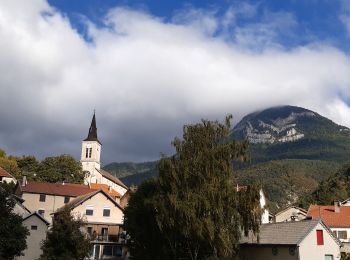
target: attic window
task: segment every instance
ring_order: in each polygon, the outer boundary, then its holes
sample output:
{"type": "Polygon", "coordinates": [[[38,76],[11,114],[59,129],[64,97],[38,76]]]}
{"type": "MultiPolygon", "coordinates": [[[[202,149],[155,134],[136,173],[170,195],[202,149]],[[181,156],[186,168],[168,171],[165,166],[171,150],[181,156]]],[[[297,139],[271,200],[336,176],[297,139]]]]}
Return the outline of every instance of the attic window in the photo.
{"type": "Polygon", "coordinates": [[[316,230],[317,240],[317,245],[324,245],[323,230],[316,230]]]}
{"type": "Polygon", "coordinates": [[[110,215],[110,208],[108,207],[109,208],[105,207],[103,210],[103,216],[105,217],[109,217],[110,215]]]}
{"type": "Polygon", "coordinates": [[[93,214],[93,207],[91,206],[87,206],[86,209],[86,215],[88,216],[92,216],[93,214]]]}

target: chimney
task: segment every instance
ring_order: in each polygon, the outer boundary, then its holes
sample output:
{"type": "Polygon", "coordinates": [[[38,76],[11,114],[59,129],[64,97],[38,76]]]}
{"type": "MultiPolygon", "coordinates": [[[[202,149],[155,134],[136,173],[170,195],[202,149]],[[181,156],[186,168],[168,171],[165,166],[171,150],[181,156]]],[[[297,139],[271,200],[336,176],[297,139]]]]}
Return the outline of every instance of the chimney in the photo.
{"type": "Polygon", "coordinates": [[[22,182],[22,186],[25,187],[27,184],[27,180],[26,176],[23,176],[22,182]]]}
{"type": "Polygon", "coordinates": [[[339,213],[340,211],[340,209],[341,205],[339,201],[334,201],[334,211],[335,213],[339,213]]]}
{"type": "Polygon", "coordinates": [[[65,185],[65,182],[63,180],[62,185],[65,185]]]}

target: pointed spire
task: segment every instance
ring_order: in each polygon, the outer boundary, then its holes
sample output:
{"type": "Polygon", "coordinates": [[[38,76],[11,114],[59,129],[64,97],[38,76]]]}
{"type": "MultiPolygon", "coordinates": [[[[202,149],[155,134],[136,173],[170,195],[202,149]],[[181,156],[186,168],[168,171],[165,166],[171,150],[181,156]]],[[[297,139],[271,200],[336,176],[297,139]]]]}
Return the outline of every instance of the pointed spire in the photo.
{"type": "Polygon", "coordinates": [[[98,139],[97,134],[96,119],[95,115],[95,111],[94,109],[93,119],[92,117],[91,125],[89,129],[89,132],[87,138],[83,141],[96,141],[101,144],[99,140],[98,139]]]}

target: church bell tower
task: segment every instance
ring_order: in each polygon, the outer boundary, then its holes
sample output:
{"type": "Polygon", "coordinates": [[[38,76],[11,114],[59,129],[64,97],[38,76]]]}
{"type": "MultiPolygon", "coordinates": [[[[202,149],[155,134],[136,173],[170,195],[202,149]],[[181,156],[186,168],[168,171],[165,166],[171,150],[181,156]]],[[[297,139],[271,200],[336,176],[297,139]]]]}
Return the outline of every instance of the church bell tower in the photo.
{"type": "Polygon", "coordinates": [[[87,138],[83,140],[82,145],[81,159],[82,169],[85,173],[84,183],[86,184],[91,183],[95,183],[100,182],[98,175],[98,170],[100,170],[100,166],[101,144],[97,136],[96,117],[94,113],[89,130],[87,138]]]}

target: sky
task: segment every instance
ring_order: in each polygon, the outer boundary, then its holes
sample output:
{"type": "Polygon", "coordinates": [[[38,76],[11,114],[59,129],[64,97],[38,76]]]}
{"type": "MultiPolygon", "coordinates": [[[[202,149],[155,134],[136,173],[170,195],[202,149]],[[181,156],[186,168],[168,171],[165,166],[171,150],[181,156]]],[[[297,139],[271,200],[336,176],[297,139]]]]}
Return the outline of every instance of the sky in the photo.
{"type": "Polygon", "coordinates": [[[279,1],[271,0],[249,1],[219,0],[174,1],[102,0],[1,0],[0,8],[0,147],[13,155],[34,155],[40,159],[61,154],[70,154],[79,160],[82,139],[86,138],[94,109],[96,113],[99,139],[102,143],[102,163],[133,161],[139,162],[158,159],[161,154],[173,154],[171,142],[175,136],[181,137],[183,124],[197,123],[202,118],[221,121],[228,114],[232,114],[236,122],[249,112],[280,105],[293,105],[305,107],[331,119],[337,123],[350,127],[350,0],[291,0],[279,1]]]}

